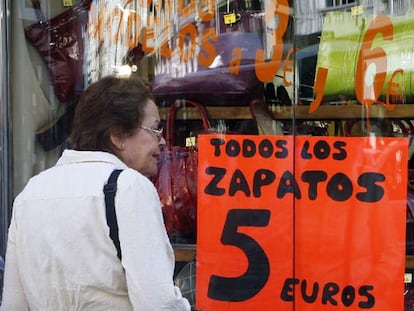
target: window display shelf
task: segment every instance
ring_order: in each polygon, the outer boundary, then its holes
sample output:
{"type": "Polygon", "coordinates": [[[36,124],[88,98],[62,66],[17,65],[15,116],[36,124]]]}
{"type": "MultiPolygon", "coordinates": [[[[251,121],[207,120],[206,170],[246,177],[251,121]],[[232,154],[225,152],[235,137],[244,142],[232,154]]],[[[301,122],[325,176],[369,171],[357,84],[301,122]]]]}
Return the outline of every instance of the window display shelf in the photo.
{"type": "MultiPolygon", "coordinates": [[[[273,113],[275,119],[290,119],[294,118],[302,120],[322,120],[351,119],[360,118],[369,115],[370,118],[395,118],[414,119],[414,105],[409,104],[405,105],[395,105],[394,110],[389,110],[385,107],[381,105],[370,105],[368,115],[364,106],[360,105],[351,105],[339,104],[337,105],[320,105],[315,112],[309,112],[309,106],[299,106],[295,107],[287,106],[269,106],[270,111],[273,113]]],[[[248,106],[205,106],[210,119],[251,119],[252,117],[248,106]]],[[[199,119],[199,115],[196,109],[192,107],[188,107],[184,109],[180,109],[177,113],[177,119],[187,120],[190,119],[199,119]]],[[[160,111],[161,119],[166,119],[168,108],[163,107],[159,109],[160,111]]]]}
{"type": "Polygon", "coordinates": [[[173,247],[175,255],[175,260],[178,262],[188,262],[192,261],[195,257],[196,253],[196,245],[194,244],[172,244],[173,247]]]}
{"type": "Polygon", "coordinates": [[[414,269],[414,255],[406,255],[406,269],[414,269]]]}

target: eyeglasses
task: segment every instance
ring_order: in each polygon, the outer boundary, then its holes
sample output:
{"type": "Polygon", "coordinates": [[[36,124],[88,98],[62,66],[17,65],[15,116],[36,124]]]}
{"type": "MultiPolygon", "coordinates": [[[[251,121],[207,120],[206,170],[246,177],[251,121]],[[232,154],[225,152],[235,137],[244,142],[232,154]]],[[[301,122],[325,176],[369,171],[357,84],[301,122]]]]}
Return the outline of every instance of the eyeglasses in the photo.
{"type": "Polygon", "coordinates": [[[142,127],[138,127],[145,130],[155,135],[159,142],[162,138],[163,130],[163,128],[158,129],[148,128],[150,127],[140,126],[142,127]]]}

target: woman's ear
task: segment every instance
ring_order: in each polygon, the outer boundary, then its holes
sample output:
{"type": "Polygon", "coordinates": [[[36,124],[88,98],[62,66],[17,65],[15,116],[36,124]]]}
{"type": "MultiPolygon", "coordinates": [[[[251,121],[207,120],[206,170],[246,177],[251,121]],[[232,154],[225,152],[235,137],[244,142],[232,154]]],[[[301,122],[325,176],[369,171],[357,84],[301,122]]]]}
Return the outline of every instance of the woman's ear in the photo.
{"type": "Polygon", "coordinates": [[[111,143],[112,143],[114,147],[120,150],[124,149],[124,147],[125,147],[123,142],[123,138],[122,138],[117,135],[111,133],[110,136],[111,143]]]}

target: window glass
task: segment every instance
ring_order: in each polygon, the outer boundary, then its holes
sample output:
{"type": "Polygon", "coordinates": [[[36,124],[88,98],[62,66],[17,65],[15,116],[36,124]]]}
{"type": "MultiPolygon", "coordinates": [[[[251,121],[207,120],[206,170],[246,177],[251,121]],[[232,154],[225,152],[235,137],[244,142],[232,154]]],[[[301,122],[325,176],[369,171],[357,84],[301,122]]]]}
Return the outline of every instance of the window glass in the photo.
{"type": "MultiPolygon", "coordinates": [[[[53,165],[66,146],[78,97],[88,85],[107,75],[139,76],[150,83],[166,130],[164,134],[173,145],[183,147],[197,147],[197,136],[207,132],[252,137],[256,143],[263,137],[279,137],[275,143],[291,144],[293,155],[283,164],[293,177],[319,154],[329,153],[327,169],[336,169],[330,147],[335,147],[340,157],[343,147],[335,143],[357,146],[360,141],[370,141],[370,148],[361,148],[343,173],[356,174],[363,164],[375,171],[386,162],[404,159],[404,165],[396,164],[395,173],[388,174],[409,180],[414,166],[411,160],[414,112],[411,106],[414,96],[413,63],[414,21],[413,0],[185,0],[181,1],[93,0],[40,1],[16,0],[11,4],[12,57],[7,58],[15,82],[11,86],[12,156],[2,153],[1,166],[10,160],[14,169],[9,182],[13,198],[19,193],[30,177],[53,165]],[[408,137],[407,147],[393,158],[388,153],[404,137],[408,137]],[[166,127],[170,109],[176,105],[177,109],[171,132],[166,127]],[[59,25],[53,30],[41,28],[45,21],[59,25]],[[204,120],[199,111],[200,106],[205,112],[204,120]],[[71,22],[59,28],[69,17],[71,22]],[[309,152],[312,142],[317,146],[309,152]],[[61,37],[53,36],[61,30],[61,37]],[[63,54],[56,53],[56,45],[63,54]]],[[[407,188],[410,200],[411,188],[400,181],[403,189],[397,187],[387,198],[387,204],[396,203],[405,215],[394,221],[406,229],[404,240],[391,245],[397,257],[402,254],[393,248],[404,244],[407,257],[407,271],[414,268],[410,261],[414,255],[413,212],[410,202],[392,195],[407,188]]],[[[299,211],[305,211],[298,195],[289,193],[294,234],[301,234],[299,211]]],[[[326,185],[322,177],[314,177],[304,192],[312,196],[326,185]]],[[[196,244],[195,235],[189,237],[178,235],[171,236],[173,244],[184,244],[194,251],[196,244]]],[[[1,94],[0,110],[3,130],[7,128],[6,108],[7,94],[1,94]]],[[[330,200],[347,187],[341,185],[319,205],[340,204],[330,200]]],[[[342,243],[355,228],[350,220],[342,243]]],[[[331,220],[326,228],[337,228],[344,224],[331,220]]],[[[317,219],[313,218],[315,232],[320,227],[317,219]]],[[[288,268],[296,271],[293,258],[288,268]]],[[[7,210],[3,208],[1,217],[7,219],[7,210]]],[[[228,213],[235,219],[240,220],[238,213],[228,213]]],[[[298,257],[312,254],[298,251],[298,257]]],[[[243,250],[244,245],[229,241],[243,250]]],[[[374,217],[366,223],[382,220],[374,217]]],[[[6,59],[3,48],[0,59],[6,59]]],[[[229,167],[237,161],[229,159],[229,167]]],[[[282,190],[293,186],[288,182],[282,190]]],[[[227,228],[230,235],[238,233],[227,228]]],[[[311,197],[309,206],[316,201],[311,197]]],[[[304,176],[299,183],[306,183],[304,176]]]]}
{"type": "Polygon", "coordinates": [[[3,2],[0,6],[0,67],[1,73],[0,78],[1,82],[0,97],[0,200],[1,204],[0,213],[0,305],[1,303],[3,281],[4,257],[6,249],[8,227],[10,215],[10,184],[9,182],[11,170],[10,161],[10,152],[9,139],[10,135],[9,128],[9,106],[8,89],[9,85],[8,74],[8,67],[7,56],[8,58],[7,44],[8,40],[7,35],[8,26],[5,11],[6,13],[7,4],[3,2]]]}

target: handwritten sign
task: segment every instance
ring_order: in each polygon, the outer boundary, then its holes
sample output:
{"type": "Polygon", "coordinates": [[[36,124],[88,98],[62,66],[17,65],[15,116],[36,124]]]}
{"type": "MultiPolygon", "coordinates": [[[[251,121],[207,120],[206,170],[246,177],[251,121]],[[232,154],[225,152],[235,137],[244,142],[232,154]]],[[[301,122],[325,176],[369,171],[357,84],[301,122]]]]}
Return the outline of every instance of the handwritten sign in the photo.
{"type": "Polygon", "coordinates": [[[310,310],[358,310],[365,309],[389,311],[403,309],[403,284],[405,257],[405,230],[407,157],[408,141],[404,138],[366,138],[217,135],[199,135],[199,147],[197,281],[196,309],[216,311],[231,310],[243,311],[258,310],[310,310]]]}

